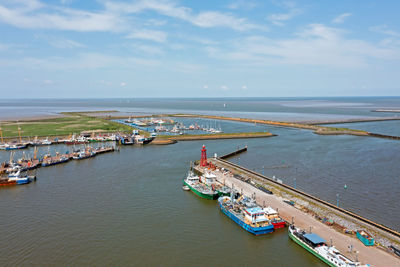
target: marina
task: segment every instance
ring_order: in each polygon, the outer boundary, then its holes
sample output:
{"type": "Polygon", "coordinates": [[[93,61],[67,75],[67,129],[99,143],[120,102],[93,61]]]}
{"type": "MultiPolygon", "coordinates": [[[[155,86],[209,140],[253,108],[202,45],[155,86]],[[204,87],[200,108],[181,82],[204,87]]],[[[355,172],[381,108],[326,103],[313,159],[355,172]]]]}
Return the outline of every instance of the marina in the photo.
{"type": "MultiPolygon", "coordinates": [[[[332,229],[328,228],[321,232],[318,225],[313,220],[305,222],[297,218],[302,216],[294,211],[287,211],[292,207],[298,210],[300,205],[294,198],[281,200],[275,203],[272,198],[280,196],[274,188],[254,179],[252,171],[247,169],[245,175],[242,169],[238,172],[234,171],[241,166],[233,164],[240,157],[246,157],[247,145],[232,152],[221,147],[215,152],[223,151],[222,156],[215,158],[200,157],[207,162],[205,166],[199,162],[184,180],[178,188],[182,191],[187,191],[199,201],[203,199],[211,204],[200,203],[206,206],[210,205],[222,215],[223,227],[231,228],[227,225],[232,225],[239,230],[247,234],[259,236],[277,236],[280,240],[288,230],[287,226],[291,224],[294,216],[295,225],[307,230],[310,224],[316,232],[327,240],[326,233],[331,234],[332,229]],[[271,196],[272,200],[265,199],[267,195],[271,196]],[[194,191],[206,193],[204,195],[198,194],[194,191]],[[192,185],[185,184],[185,180],[192,185]]],[[[67,137],[57,140],[54,144],[32,145],[25,150],[28,154],[33,152],[34,147],[41,149],[42,153],[34,158],[26,157],[15,162],[22,162],[26,168],[41,165],[46,166],[59,165],[53,168],[45,168],[38,173],[41,183],[43,183],[42,173],[57,168],[65,169],[69,166],[79,166],[75,164],[81,159],[92,158],[81,162],[98,162],[94,155],[111,151],[113,147],[103,147],[103,143],[118,145],[121,152],[112,156],[123,162],[119,155],[125,155],[128,151],[142,151],[142,153],[151,148],[147,146],[145,151],[138,146],[133,150],[124,147],[134,144],[139,144],[152,139],[156,141],[159,136],[155,135],[148,138],[133,130],[132,134],[93,134],[93,132],[82,133],[79,138],[79,142],[68,145],[64,140],[77,141],[78,137],[67,137]],[[53,153],[46,153],[45,149],[52,147],[53,153]],[[53,154],[57,151],[70,151],[67,153],[53,154]],[[69,164],[57,164],[69,161],[69,164]]],[[[343,236],[339,235],[332,239],[346,258],[355,261],[356,254],[348,254],[344,244],[339,245],[335,243],[342,243],[343,236]]],[[[374,265],[374,260],[366,259],[362,250],[358,248],[357,243],[353,243],[359,252],[358,256],[361,262],[374,265]]],[[[176,138],[188,137],[191,142],[184,146],[192,146],[191,143],[196,144],[200,138],[194,135],[192,140],[188,135],[181,135],[177,134],[176,138]]],[[[335,222],[328,218],[322,218],[321,222],[326,226],[335,227],[335,222]]],[[[264,169],[289,168],[291,166],[283,163],[270,166],[264,169]]],[[[51,138],[46,138],[34,140],[39,144],[38,140],[53,142],[51,138]]],[[[356,232],[345,235],[354,239],[356,232]]],[[[307,257],[303,253],[296,261],[302,262],[300,258],[307,257]]],[[[394,244],[392,251],[396,251],[396,243],[391,243],[394,244]]],[[[373,237],[377,237],[376,232],[372,232],[373,237]]],[[[11,177],[10,184],[15,184],[11,177]]],[[[305,217],[314,216],[306,213],[305,217]]],[[[225,127],[229,135],[229,127],[225,127]]],[[[190,158],[196,159],[199,155],[190,158]]],[[[209,213],[203,216],[209,217],[209,213]]],[[[25,182],[21,179],[21,184],[25,182]]]]}

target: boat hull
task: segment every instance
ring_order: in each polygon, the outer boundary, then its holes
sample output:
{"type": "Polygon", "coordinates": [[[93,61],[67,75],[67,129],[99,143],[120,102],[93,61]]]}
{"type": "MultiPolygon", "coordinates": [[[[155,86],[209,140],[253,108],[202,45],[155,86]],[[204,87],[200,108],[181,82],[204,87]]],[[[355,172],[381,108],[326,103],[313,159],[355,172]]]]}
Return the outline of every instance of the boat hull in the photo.
{"type": "Polygon", "coordinates": [[[272,225],[274,226],[274,229],[278,229],[283,228],[286,226],[286,222],[285,221],[275,222],[272,221],[272,225]]]}
{"type": "Polygon", "coordinates": [[[290,239],[291,239],[296,243],[305,249],[316,257],[318,258],[329,266],[335,267],[335,265],[334,264],[330,262],[315,251],[304,243],[298,238],[291,233],[289,229],[288,231],[288,234],[290,239]]]}
{"type": "Polygon", "coordinates": [[[217,193],[215,194],[206,194],[199,191],[194,188],[184,181],[184,185],[188,186],[192,192],[193,192],[200,197],[206,199],[212,200],[216,200],[218,198],[218,194],[217,193]]]}
{"type": "Polygon", "coordinates": [[[374,239],[372,237],[368,238],[363,236],[360,232],[361,231],[357,231],[356,234],[357,238],[366,246],[373,246],[374,244],[374,239]]]}
{"type": "Polygon", "coordinates": [[[264,227],[253,227],[245,223],[232,213],[228,210],[220,203],[219,202],[219,206],[222,212],[236,223],[241,227],[247,231],[255,235],[261,235],[265,234],[272,233],[274,229],[274,227],[275,226],[271,225],[264,227]]]}
{"type": "Polygon", "coordinates": [[[59,164],[64,163],[70,160],[68,159],[64,160],[63,160],[55,162],[48,163],[44,162],[42,162],[41,166],[44,167],[46,167],[59,164]]]}

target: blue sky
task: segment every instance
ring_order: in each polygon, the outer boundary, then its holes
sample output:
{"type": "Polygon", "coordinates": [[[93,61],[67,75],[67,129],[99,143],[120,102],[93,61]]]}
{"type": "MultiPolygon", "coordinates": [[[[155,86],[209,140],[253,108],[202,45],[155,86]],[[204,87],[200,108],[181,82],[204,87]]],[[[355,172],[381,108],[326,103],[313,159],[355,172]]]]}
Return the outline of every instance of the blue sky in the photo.
{"type": "Polygon", "coordinates": [[[0,91],[3,98],[20,97],[208,97],[264,96],[347,96],[400,95],[400,1],[372,1],[367,0],[341,1],[284,1],[270,0],[192,1],[164,0],[121,1],[99,0],[95,1],[61,0],[44,1],[34,0],[0,0],[0,91]]]}

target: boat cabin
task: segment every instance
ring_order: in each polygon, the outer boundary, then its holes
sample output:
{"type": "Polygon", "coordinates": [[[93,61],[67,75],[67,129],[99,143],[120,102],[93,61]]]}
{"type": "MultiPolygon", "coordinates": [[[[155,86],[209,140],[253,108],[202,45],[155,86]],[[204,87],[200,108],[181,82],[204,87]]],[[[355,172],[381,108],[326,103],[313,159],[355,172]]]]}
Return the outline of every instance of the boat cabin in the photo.
{"type": "Polygon", "coordinates": [[[310,234],[305,234],[303,235],[304,241],[305,242],[309,245],[314,248],[317,247],[326,245],[326,241],[322,238],[316,234],[314,233],[308,233],[310,234]]]}
{"type": "Polygon", "coordinates": [[[245,210],[245,218],[249,220],[250,222],[255,223],[265,222],[269,220],[268,219],[265,215],[265,213],[261,207],[252,207],[254,208],[249,208],[245,210]]]}
{"type": "Polygon", "coordinates": [[[267,207],[263,209],[263,210],[265,214],[270,220],[274,219],[278,219],[279,218],[278,213],[278,212],[271,207],[267,207]]]}
{"type": "Polygon", "coordinates": [[[202,182],[205,183],[205,184],[210,186],[214,184],[216,180],[216,175],[208,173],[206,173],[203,177],[202,182]]]}

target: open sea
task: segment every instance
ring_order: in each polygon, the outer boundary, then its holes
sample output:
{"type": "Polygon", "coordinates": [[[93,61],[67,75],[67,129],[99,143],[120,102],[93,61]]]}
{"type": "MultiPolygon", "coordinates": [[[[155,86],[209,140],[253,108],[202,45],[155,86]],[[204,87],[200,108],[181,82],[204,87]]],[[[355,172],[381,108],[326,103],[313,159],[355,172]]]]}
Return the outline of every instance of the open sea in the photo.
{"type": "MultiPolygon", "coordinates": [[[[400,189],[400,141],[356,136],[315,136],[311,131],[225,121],[203,120],[202,124],[217,125],[225,132],[268,131],[279,136],[269,138],[199,141],[188,141],[166,146],[123,147],[121,151],[96,156],[95,158],[37,169],[38,180],[30,185],[0,188],[0,208],[2,216],[0,222],[1,249],[0,266],[83,266],[246,266],[255,265],[278,266],[324,266],[319,260],[287,238],[286,230],[278,231],[270,235],[255,237],[243,230],[220,212],[215,202],[201,199],[191,193],[182,190],[182,179],[186,175],[190,162],[199,159],[201,146],[205,144],[210,155],[228,153],[240,146],[247,145],[249,151],[229,160],[269,176],[274,176],[293,186],[295,179],[297,188],[336,204],[336,194],[340,195],[340,206],[400,231],[400,211],[397,207],[400,189]]],[[[400,97],[348,97],[344,98],[273,98],[181,99],[76,99],[0,100],[0,120],[53,115],[63,111],[104,110],[117,110],[121,115],[181,113],[209,114],[288,121],[319,121],[400,116],[400,113],[371,112],[376,109],[400,109],[400,97]]],[[[338,126],[400,136],[400,121],[380,121],[344,124],[338,126]]],[[[39,148],[41,153],[64,151],[71,148],[63,145],[39,148]]],[[[0,162],[10,159],[10,151],[0,151],[0,162]]],[[[23,151],[18,151],[14,157],[19,158],[23,151]]],[[[32,153],[31,149],[24,152],[32,153]]]]}

